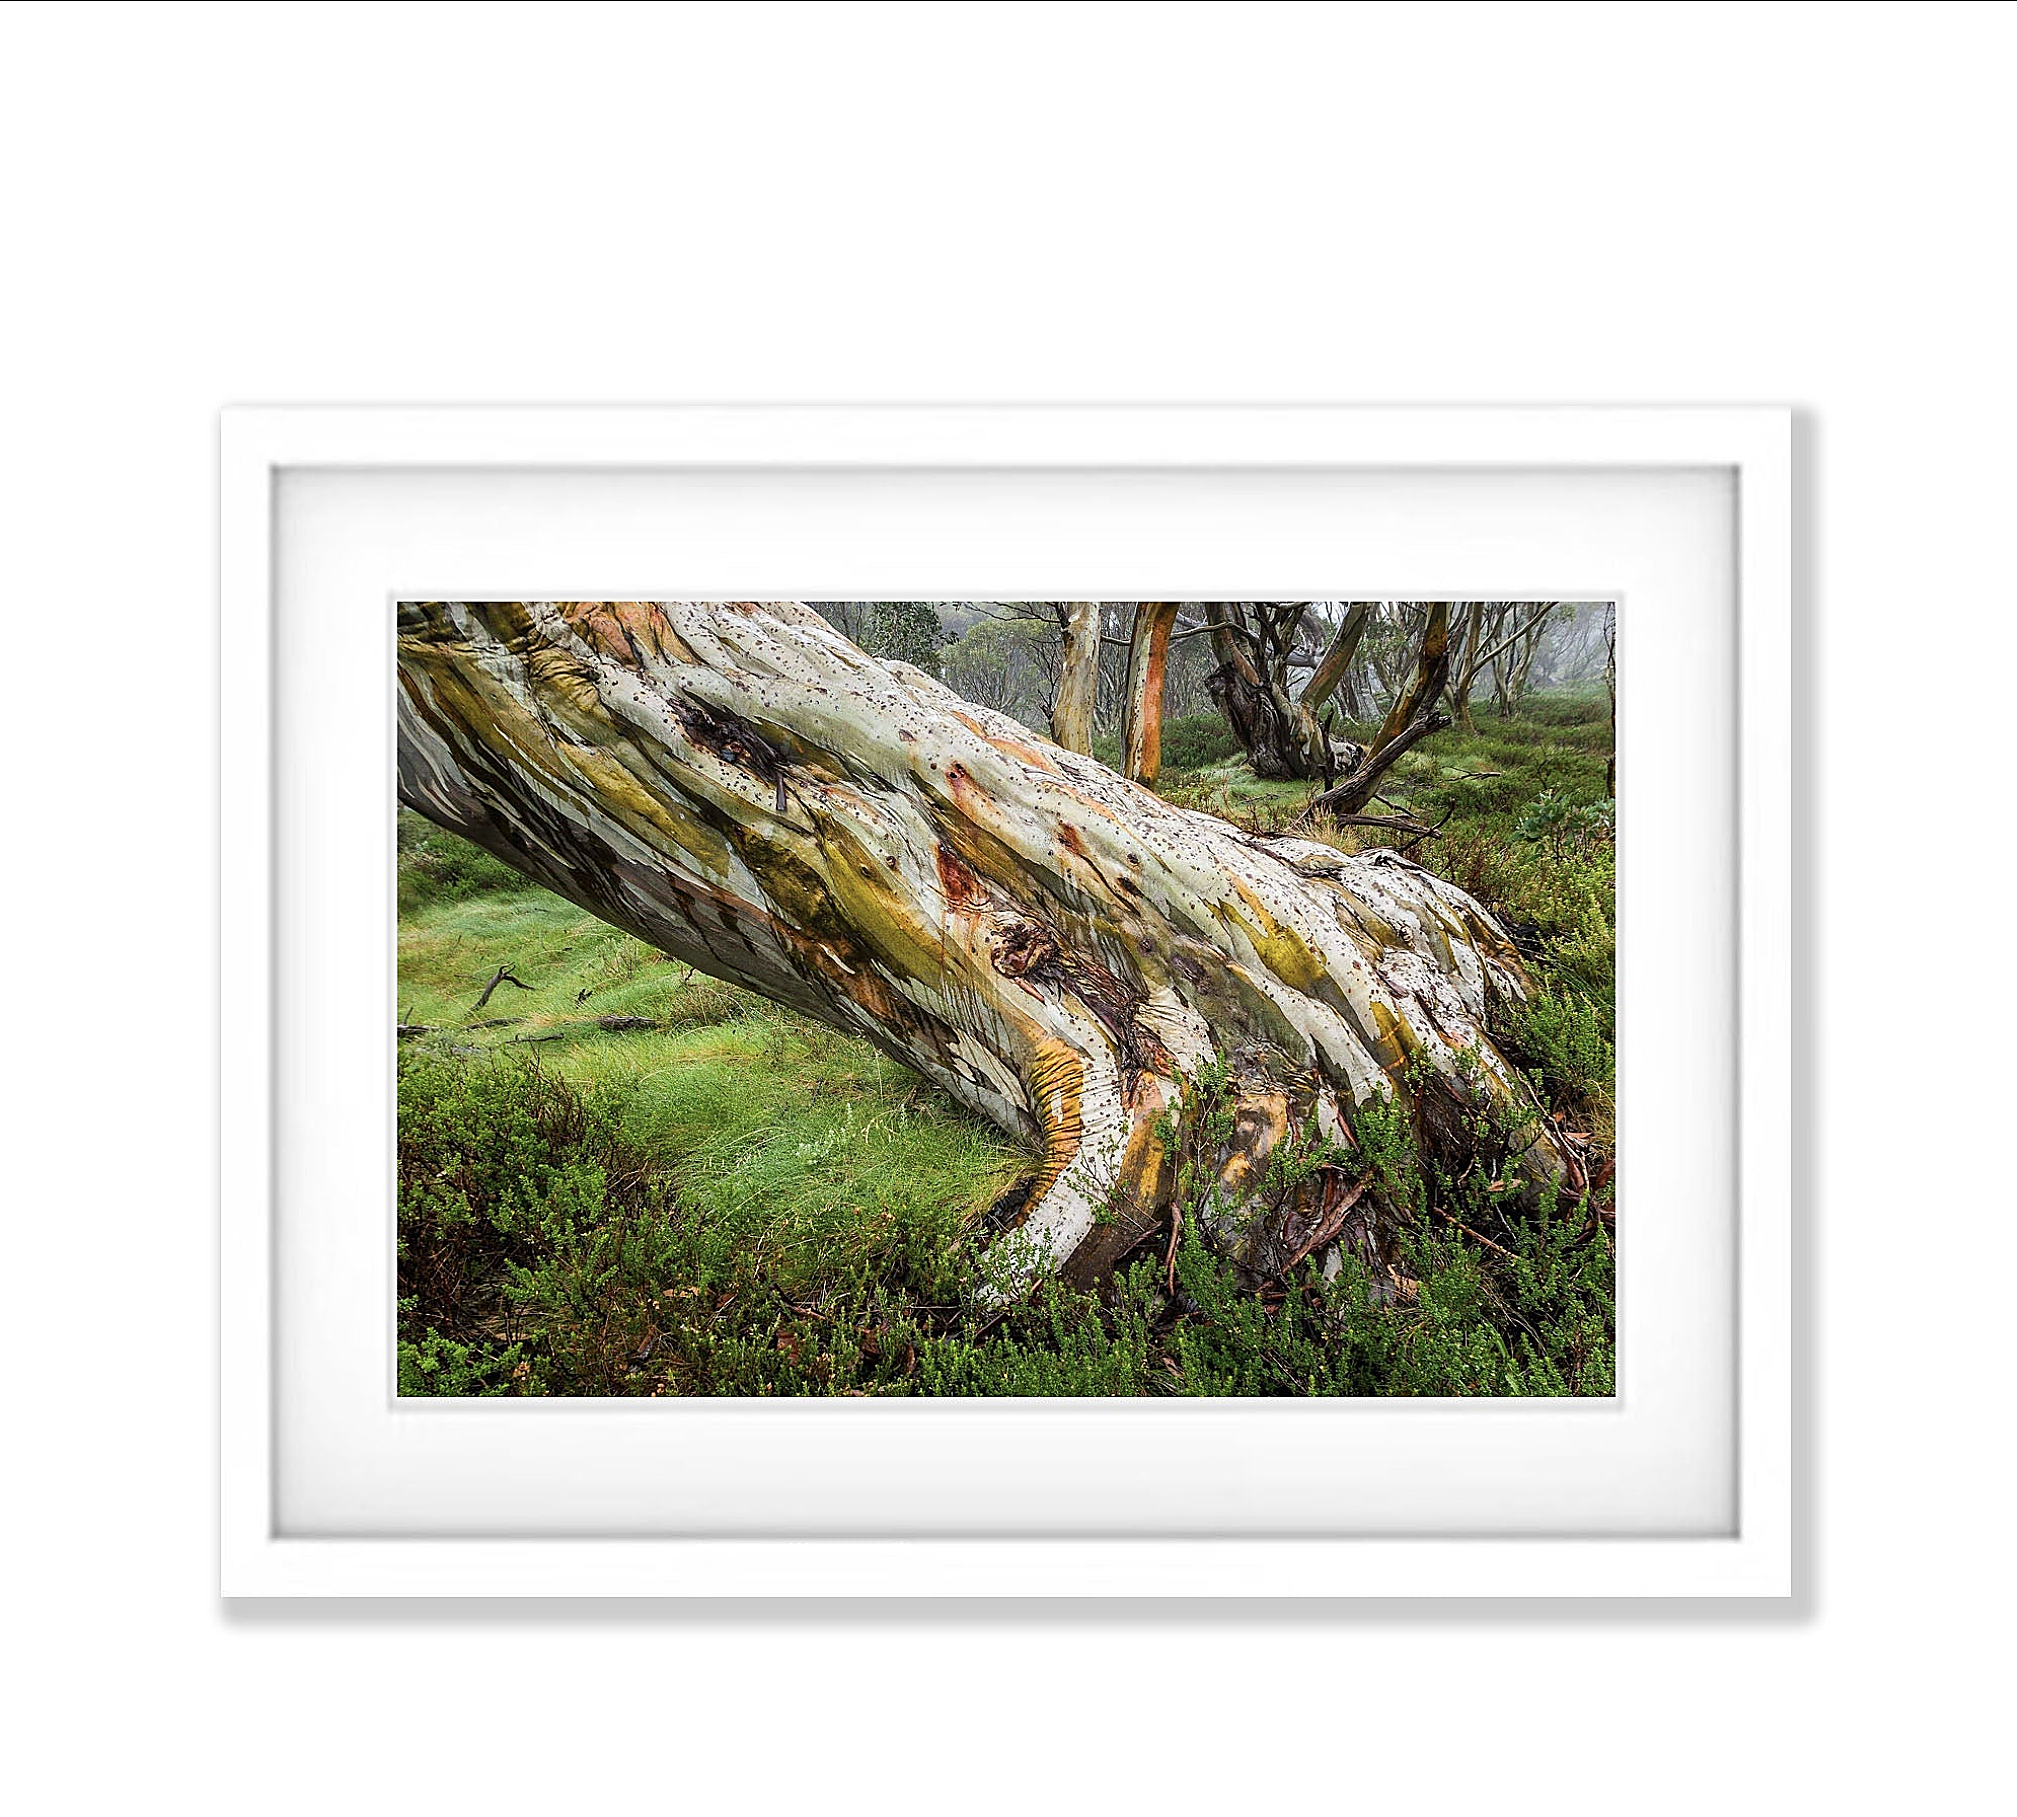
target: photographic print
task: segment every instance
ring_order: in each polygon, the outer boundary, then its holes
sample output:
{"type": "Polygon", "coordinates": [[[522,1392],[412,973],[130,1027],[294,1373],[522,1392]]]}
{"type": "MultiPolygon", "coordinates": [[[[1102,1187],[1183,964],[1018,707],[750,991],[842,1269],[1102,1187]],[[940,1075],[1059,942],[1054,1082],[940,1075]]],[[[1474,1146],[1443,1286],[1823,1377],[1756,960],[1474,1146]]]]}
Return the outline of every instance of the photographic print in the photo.
{"type": "Polygon", "coordinates": [[[442,1396],[1598,1396],[1615,1392],[1615,601],[411,601],[397,605],[398,1392],[442,1396]]]}

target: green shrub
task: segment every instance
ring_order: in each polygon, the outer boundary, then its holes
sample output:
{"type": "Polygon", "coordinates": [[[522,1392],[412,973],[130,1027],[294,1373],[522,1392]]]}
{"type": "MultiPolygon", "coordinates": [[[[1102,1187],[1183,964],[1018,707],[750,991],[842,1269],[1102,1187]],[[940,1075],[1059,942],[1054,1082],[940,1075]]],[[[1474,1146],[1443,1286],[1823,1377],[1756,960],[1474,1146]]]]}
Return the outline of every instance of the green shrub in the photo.
{"type": "Polygon", "coordinates": [[[1567,989],[1543,987],[1532,992],[1525,1002],[1511,1006],[1504,1012],[1504,1032],[1515,1051],[1541,1075],[1543,1095],[1558,1104],[1568,1105],[1588,1100],[1610,1101],[1615,1088],[1615,1051],[1608,1014],[1567,989]]]}
{"type": "Polygon", "coordinates": [[[486,893],[524,892],[538,887],[527,878],[482,849],[405,808],[397,814],[398,911],[404,916],[428,905],[455,901],[486,893]]]}
{"type": "MultiPolygon", "coordinates": [[[[1164,774],[1180,773],[1225,763],[1241,756],[1241,748],[1228,722],[1216,713],[1166,717],[1161,728],[1161,767],[1164,774]]],[[[1110,768],[1121,768],[1122,752],[1119,734],[1095,731],[1092,740],[1092,755],[1110,768]]]]}
{"type": "Polygon", "coordinates": [[[629,1354],[642,1342],[652,1319],[655,1282],[677,1246],[669,1197],[647,1169],[621,1151],[611,1107],[542,1072],[533,1059],[510,1055],[474,1060],[405,1049],[398,1066],[398,1189],[401,1393],[608,1393],[621,1388],[629,1354]]]}
{"type": "Polygon", "coordinates": [[[1241,755],[1241,748],[1229,722],[1216,712],[1167,718],[1161,729],[1161,759],[1164,769],[1181,771],[1204,768],[1229,761],[1241,755]]]}
{"type": "Polygon", "coordinates": [[[1614,803],[1607,799],[1577,804],[1552,788],[1542,791],[1515,823],[1515,836],[1531,843],[1548,843],[1558,860],[1571,852],[1585,852],[1612,839],[1614,828],[1614,803]]]}
{"type": "MultiPolygon", "coordinates": [[[[1458,1182],[1423,1179],[1401,1114],[1373,1105],[1356,1117],[1354,1159],[1401,1219],[1402,1297],[1381,1296],[1365,1266],[1351,1257],[1326,1281],[1313,1257],[1280,1283],[1254,1283],[1198,1240],[1216,1181],[1202,1157],[1222,1138],[1230,1094],[1222,1078],[1201,1081],[1197,1163],[1186,1170],[1183,1235],[1167,1261],[1163,1239],[1119,1275],[1104,1298],[1046,1280],[1026,1302],[992,1313],[973,1299],[978,1236],[953,1223],[887,1222],[878,1239],[809,1274],[759,1240],[733,1212],[677,1205],[669,1181],[623,1145],[608,1108],[521,1058],[470,1059],[413,1054],[400,1063],[399,1385],[402,1395],[601,1394],[1120,1396],[1610,1394],[1613,1385],[1609,1239],[1598,1220],[1557,1218],[1553,1199],[1516,1214],[1480,1175],[1458,1182]]],[[[1344,1156],[1342,1149],[1288,1144],[1276,1154],[1268,1184],[1344,1156]]]]}

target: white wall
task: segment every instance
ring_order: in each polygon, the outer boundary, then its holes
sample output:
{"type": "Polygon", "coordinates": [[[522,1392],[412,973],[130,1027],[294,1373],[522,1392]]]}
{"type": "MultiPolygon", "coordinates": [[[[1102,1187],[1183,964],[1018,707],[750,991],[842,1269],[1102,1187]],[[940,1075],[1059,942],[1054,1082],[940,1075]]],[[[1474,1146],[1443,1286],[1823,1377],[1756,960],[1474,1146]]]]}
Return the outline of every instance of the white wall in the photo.
{"type": "Polygon", "coordinates": [[[13,9],[0,16],[0,546],[8,812],[4,1348],[10,1389],[0,1786],[20,1811],[178,1812],[1255,1809],[1291,1794],[1383,1812],[1968,1812],[2007,1809],[2010,1440],[2009,915],[1979,897],[2008,846],[2007,713],[1967,679],[2012,672],[2012,14],[2006,8],[1769,9],[616,11],[13,9]],[[214,411],[231,400],[1046,399],[1790,401],[1802,406],[1804,873],[1807,1596],[1792,1614],[1692,1610],[415,1610],[227,1612],[213,1593],[214,411]],[[1886,631],[1961,638],[1960,690],[1902,722],[1886,631]],[[1019,1711],[1038,1690],[1081,1711],[1056,1741],[1019,1711]]]}

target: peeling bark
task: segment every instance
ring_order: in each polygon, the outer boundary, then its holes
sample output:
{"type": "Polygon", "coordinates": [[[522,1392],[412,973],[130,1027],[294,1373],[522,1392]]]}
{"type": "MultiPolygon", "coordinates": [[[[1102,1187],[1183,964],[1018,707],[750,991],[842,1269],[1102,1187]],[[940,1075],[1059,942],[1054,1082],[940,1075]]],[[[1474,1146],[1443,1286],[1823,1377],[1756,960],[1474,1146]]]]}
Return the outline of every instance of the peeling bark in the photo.
{"type": "Polygon", "coordinates": [[[1077,601],[1064,607],[1064,646],[1057,692],[1049,714],[1053,740],[1068,751],[1089,755],[1097,700],[1100,611],[1097,601],[1077,601]]]}
{"type": "Polygon", "coordinates": [[[1130,639],[1122,718],[1123,773],[1131,780],[1151,785],[1160,774],[1164,689],[1169,639],[1179,611],[1178,602],[1143,602],[1136,604],[1130,639]]]}
{"type": "Polygon", "coordinates": [[[400,799],[605,920],[705,971],[868,1039],[1043,1156],[1018,1224],[988,1252],[993,1291],[1013,1293],[1046,1269],[1094,1282],[1156,1227],[1169,1208],[1177,1153],[1195,1122],[1190,1082],[1211,1063],[1225,1067],[1237,1093],[1240,1133],[1219,1158],[1226,1192],[1211,1240],[1247,1268],[1271,1273],[1313,1242],[1353,1241],[1383,1265],[1375,1208],[1326,1168],[1284,1204],[1251,1190],[1284,1138],[1312,1128],[1348,1144],[1353,1108],[1399,1096],[1425,1149],[1448,1166],[1467,1159],[1481,1114],[1520,1134],[1515,1172],[1535,1183],[1561,1177],[1564,1163],[1526,1087],[1485,1033],[1488,1002],[1523,985],[1509,939],[1474,900],[1391,851],[1348,856],[1320,843],[1249,837],[1221,819],[1179,809],[1084,756],[1040,744],[1012,719],[964,702],[914,667],[869,659],[804,605],[780,603],[404,604],[398,632],[400,799]]]}
{"type": "Polygon", "coordinates": [[[1211,695],[1232,728],[1257,775],[1277,779],[1331,778],[1334,761],[1326,731],[1293,695],[1287,662],[1303,615],[1303,606],[1265,607],[1248,602],[1210,602],[1205,608],[1217,668],[1207,682],[1211,695]]]}

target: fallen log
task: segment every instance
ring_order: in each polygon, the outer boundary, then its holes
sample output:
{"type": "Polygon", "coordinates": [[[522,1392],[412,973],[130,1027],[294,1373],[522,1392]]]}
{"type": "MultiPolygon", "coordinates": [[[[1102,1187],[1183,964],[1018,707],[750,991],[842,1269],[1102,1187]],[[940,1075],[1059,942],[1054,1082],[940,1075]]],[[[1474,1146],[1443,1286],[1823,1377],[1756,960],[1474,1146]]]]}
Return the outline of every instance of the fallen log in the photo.
{"type": "MultiPolygon", "coordinates": [[[[1563,1159],[1523,1080],[1488,1038],[1488,1003],[1524,989],[1514,946],[1476,901],[1389,849],[1352,856],[1303,840],[1254,838],[1216,817],[1187,811],[949,691],[914,667],[870,659],[805,606],[783,603],[425,603],[402,605],[399,618],[399,797],[585,909],[691,965],[874,1043],[1043,1156],[1022,1208],[987,1253],[994,1292],[1013,1293],[1047,1269],[1095,1282],[1165,1221],[1207,1073],[1225,1080],[1238,1114],[1212,1159],[1222,1188],[1201,1234],[1247,1269],[1271,1273],[1337,1211],[1343,1187],[1328,1167],[1296,1193],[1258,1193],[1270,1155],[1301,1133],[1349,1145],[1355,1111],[1398,1098],[1424,1151],[1458,1166],[1476,1149],[1481,1121],[1517,1136],[1511,1169],[1532,1184],[1562,1177],[1563,1159]]],[[[1363,1200],[1359,1245],[1384,1268],[1378,1218],[1363,1200]]]]}

